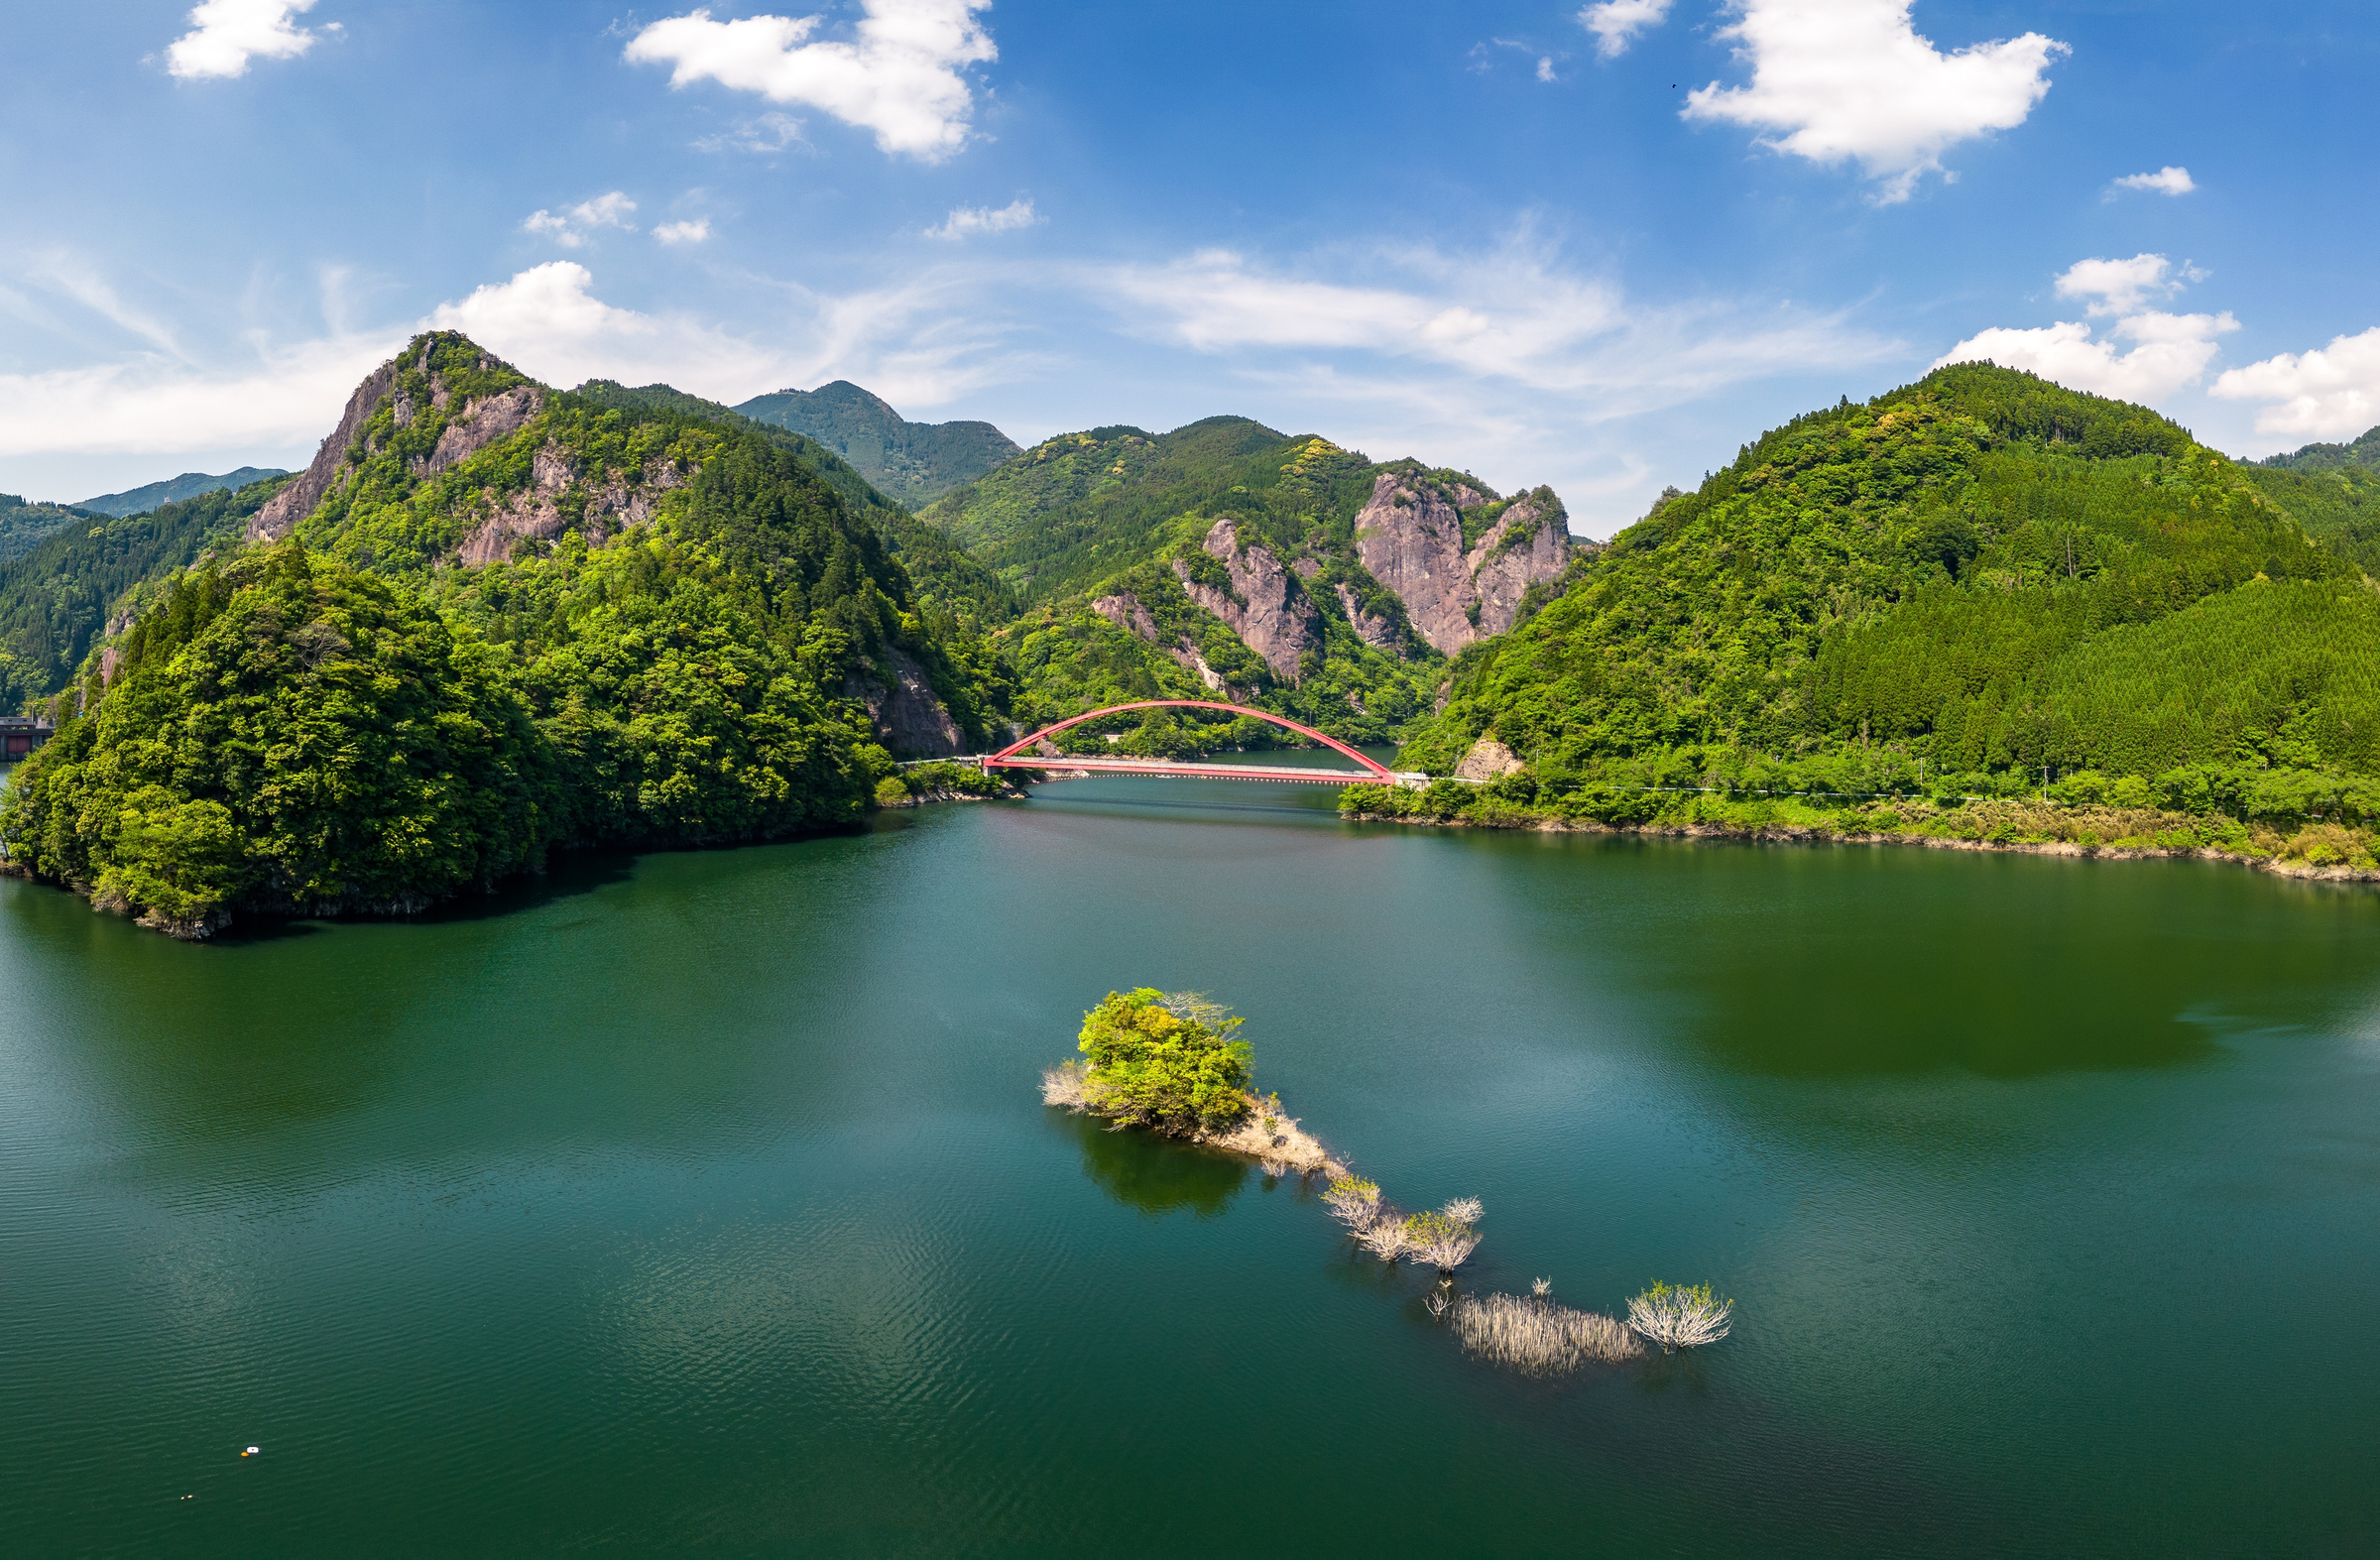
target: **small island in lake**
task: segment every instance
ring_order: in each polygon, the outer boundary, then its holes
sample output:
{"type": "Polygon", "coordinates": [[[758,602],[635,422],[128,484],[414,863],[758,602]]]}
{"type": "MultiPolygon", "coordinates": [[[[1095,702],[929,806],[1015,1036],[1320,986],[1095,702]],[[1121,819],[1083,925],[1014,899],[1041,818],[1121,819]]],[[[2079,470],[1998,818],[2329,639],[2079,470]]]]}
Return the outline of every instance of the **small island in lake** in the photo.
{"type": "Polygon", "coordinates": [[[1258,1158],[1270,1174],[1318,1171],[1344,1176],[1347,1168],[1281,1111],[1278,1096],[1253,1093],[1250,1045],[1236,1036],[1244,1020],[1199,993],[1165,994],[1150,987],[1112,993],[1085,1017],[1079,1042],[1087,1060],[1069,1060],[1044,1072],[1042,1084],[1044,1103],[1106,1118],[1120,1128],[1132,1126],[1258,1158]]]}

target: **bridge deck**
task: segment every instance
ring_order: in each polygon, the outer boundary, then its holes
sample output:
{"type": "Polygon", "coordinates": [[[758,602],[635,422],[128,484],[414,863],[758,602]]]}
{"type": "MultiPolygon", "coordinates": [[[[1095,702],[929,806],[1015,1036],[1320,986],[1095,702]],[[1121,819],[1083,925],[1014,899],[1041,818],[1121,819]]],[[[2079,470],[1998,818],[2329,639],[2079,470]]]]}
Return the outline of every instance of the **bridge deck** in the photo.
{"type": "Polygon", "coordinates": [[[1021,757],[985,760],[985,768],[1087,773],[1093,775],[1120,775],[1143,778],[1189,778],[1340,785],[1379,782],[1379,778],[1360,770],[1230,765],[1102,758],[1021,757]]]}

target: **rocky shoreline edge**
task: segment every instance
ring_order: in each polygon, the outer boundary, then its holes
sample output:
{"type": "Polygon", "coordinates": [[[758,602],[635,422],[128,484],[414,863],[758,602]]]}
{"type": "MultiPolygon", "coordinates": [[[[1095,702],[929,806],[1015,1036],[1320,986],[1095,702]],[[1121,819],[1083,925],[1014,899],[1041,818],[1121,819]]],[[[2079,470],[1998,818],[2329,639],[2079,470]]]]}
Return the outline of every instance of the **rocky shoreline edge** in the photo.
{"type": "Polygon", "coordinates": [[[2125,860],[2191,860],[2225,863],[2291,879],[2330,883],[2380,883],[2380,869],[2316,863],[2202,846],[2182,847],[2088,844],[2066,840],[1997,840],[1905,831],[1854,831],[1800,825],[1738,825],[1711,822],[1683,824],[1614,824],[1595,820],[1532,816],[1511,821],[1484,820],[1460,815],[1443,818],[1353,810],[1340,814],[1351,821],[1392,823],[1431,828],[1467,828],[1524,832],[1621,834],[1655,837],[1728,840],[1747,843],[1912,846],[1941,850],[2125,860]]]}

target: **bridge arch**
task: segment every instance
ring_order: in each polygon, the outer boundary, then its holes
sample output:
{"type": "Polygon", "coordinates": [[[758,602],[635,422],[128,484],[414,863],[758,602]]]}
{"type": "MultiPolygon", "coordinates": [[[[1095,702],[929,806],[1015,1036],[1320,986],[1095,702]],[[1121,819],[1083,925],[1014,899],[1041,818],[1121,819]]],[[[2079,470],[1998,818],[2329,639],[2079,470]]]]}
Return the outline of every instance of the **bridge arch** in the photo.
{"type": "Polygon", "coordinates": [[[983,761],[986,768],[999,767],[1032,768],[1062,766],[1065,761],[1040,758],[1018,759],[1017,754],[1060,731],[1103,716],[1148,708],[1192,708],[1218,711],[1257,719],[1283,728],[1320,743],[1353,760],[1374,782],[1396,784],[1396,774],[1354,748],[1317,730],[1271,712],[1216,701],[1185,699],[1158,699],[1130,702],[1086,712],[1050,725],[1019,740],[983,761]]]}

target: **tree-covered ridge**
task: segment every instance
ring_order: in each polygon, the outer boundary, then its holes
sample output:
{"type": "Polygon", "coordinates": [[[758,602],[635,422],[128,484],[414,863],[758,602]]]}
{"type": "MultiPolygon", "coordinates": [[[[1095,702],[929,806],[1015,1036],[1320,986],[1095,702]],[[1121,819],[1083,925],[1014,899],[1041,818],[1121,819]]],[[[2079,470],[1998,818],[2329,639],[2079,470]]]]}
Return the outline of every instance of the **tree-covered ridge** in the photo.
{"type": "Polygon", "coordinates": [[[76,507],[106,515],[121,517],[152,511],[165,505],[199,497],[218,491],[233,491],[289,474],[278,468],[241,467],[225,474],[186,473],[118,493],[106,494],[80,501],[76,507]]]}
{"type": "Polygon", "coordinates": [[[2350,463],[2327,469],[2277,468],[2269,465],[2243,467],[2243,473],[2280,509],[2300,525],[2314,540],[2368,574],[2380,574],[2380,467],[2350,463]]]}
{"type": "Polygon", "coordinates": [[[1442,773],[1483,733],[1509,744],[1549,795],[1648,780],[1671,783],[1844,753],[1859,756],[1867,788],[1914,786],[1925,772],[1981,787],[1992,774],[2076,771],[2155,777],[2185,766],[2371,766],[2366,721],[2380,714],[2380,622],[2358,571],[2313,540],[2254,476],[2145,410],[2066,391],[2024,374],[1979,365],[1952,368],[1863,406],[1841,405],[1766,434],[1697,492],[1669,502],[1580,568],[1570,591],[1517,631],[1462,657],[1448,709],[1407,758],[1442,773]]]}
{"type": "Polygon", "coordinates": [[[87,525],[105,518],[98,512],[81,507],[45,503],[30,503],[20,495],[0,494],[0,564],[22,556],[35,548],[46,539],[79,521],[87,525]]]}
{"type": "Polygon", "coordinates": [[[2374,426],[2351,442],[2317,442],[2306,445],[2295,451],[2266,457],[2260,464],[2265,468],[2306,472],[2332,471],[2355,467],[2380,471],[2380,426],[2374,426]]]}
{"type": "Polygon", "coordinates": [[[110,613],[138,613],[146,590],[196,559],[205,549],[236,546],[246,522],[288,481],[286,474],[234,491],[219,490],[121,519],[86,518],[86,523],[53,534],[30,553],[0,566],[0,710],[15,710],[60,692],[103,639],[110,613]]]}
{"type": "Polygon", "coordinates": [[[981,747],[1006,726],[1011,689],[1005,666],[967,623],[919,594],[875,517],[898,511],[849,502],[786,433],[695,407],[555,393],[521,377],[459,337],[422,337],[369,381],[322,458],[289,491],[321,495],[282,541],[258,540],[265,490],[193,501],[225,512],[211,532],[188,520],[161,579],[129,559],[131,622],[102,656],[87,658],[60,736],[30,762],[0,814],[0,844],[14,869],[74,886],[183,934],[202,934],[229,912],[411,907],[536,865],[546,847],[604,842],[676,846],[764,838],[859,820],[894,770],[884,743],[917,741],[925,754],[981,747]]]}
{"type": "Polygon", "coordinates": [[[905,420],[885,401],[853,383],[838,380],[811,392],[788,389],[754,398],[733,409],[747,418],[814,438],[851,462],[873,485],[902,505],[920,507],[973,480],[1018,453],[1018,446],[996,426],[984,421],[915,422],[905,420]]]}

